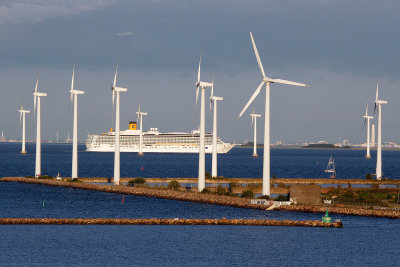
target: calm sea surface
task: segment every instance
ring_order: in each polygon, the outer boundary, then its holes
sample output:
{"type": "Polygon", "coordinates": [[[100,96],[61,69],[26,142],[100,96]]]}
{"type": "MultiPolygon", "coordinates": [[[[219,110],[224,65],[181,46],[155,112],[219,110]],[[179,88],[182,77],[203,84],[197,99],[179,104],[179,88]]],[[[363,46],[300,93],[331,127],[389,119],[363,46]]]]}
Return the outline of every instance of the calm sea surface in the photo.
{"type": "MultiPolygon", "coordinates": [[[[337,178],[365,178],[366,173],[375,173],[376,157],[376,150],[371,151],[372,159],[368,160],[364,158],[365,150],[297,149],[271,149],[271,174],[281,178],[329,178],[328,174],[324,172],[330,156],[334,157],[336,166],[337,178]]],[[[198,154],[177,154],[147,153],[141,157],[134,153],[121,153],[121,177],[198,177],[198,154]]],[[[218,175],[235,178],[262,178],[262,149],[258,150],[259,158],[251,158],[252,148],[234,148],[227,154],[219,154],[218,159],[218,175]]],[[[21,144],[0,143],[0,176],[21,176],[34,175],[35,161],[35,145],[31,143],[27,145],[28,154],[24,155],[19,154],[21,144]]],[[[72,144],[42,144],[42,174],[56,176],[59,171],[62,176],[71,176],[72,144]]],[[[113,170],[114,154],[109,152],[85,152],[85,145],[79,145],[79,177],[113,177],[113,170]]],[[[400,178],[400,151],[387,151],[383,150],[383,173],[385,177],[396,179],[400,178]]],[[[211,155],[206,153],[206,171],[211,172],[211,155]]]]}
{"type": "MultiPolygon", "coordinates": [[[[333,215],[333,219],[343,220],[344,228],[339,229],[284,227],[232,226],[134,226],[0,225],[0,266],[51,266],[70,265],[111,266],[124,265],[147,266],[230,266],[234,265],[263,266],[398,266],[400,261],[399,220],[333,215]]],[[[247,218],[319,220],[324,214],[309,214],[263,211],[133,196],[125,196],[122,204],[122,195],[99,192],[13,183],[0,183],[0,217],[113,218],[247,218]]],[[[326,177],[323,171],[330,156],[334,155],[339,178],[361,178],[374,170],[374,162],[363,158],[364,152],[356,150],[330,150],[272,149],[272,173],[279,177],[326,177]]],[[[121,177],[195,177],[197,173],[197,156],[185,154],[146,154],[142,157],[132,154],[122,154],[121,177]]],[[[260,177],[262,172],[262,157],[251,159],[251,149],[233,149],[230,153],[219,157],[219,174],[228,177],[260,177]]],[[[25,176],[34,174],[34,146],[28,145],[28,155],[19,155],[20,146],[16,144],[0,144],[0,176],[25,176]]],[[[113,168],[113,153],[87,153],[81,145],[79,156],[79,176],[111,177],[113,168]]],[[[47,144],[43,146],[43,173],[51,175],[61,174],[70,175],[71,145],[47,144]]],[[[383,151],[383,167],[385,175],[392,178],[400,177],[400,151],[383,151]]],[[[207,169],[210,165],[210,157],[207,155],[207,169]]]]}

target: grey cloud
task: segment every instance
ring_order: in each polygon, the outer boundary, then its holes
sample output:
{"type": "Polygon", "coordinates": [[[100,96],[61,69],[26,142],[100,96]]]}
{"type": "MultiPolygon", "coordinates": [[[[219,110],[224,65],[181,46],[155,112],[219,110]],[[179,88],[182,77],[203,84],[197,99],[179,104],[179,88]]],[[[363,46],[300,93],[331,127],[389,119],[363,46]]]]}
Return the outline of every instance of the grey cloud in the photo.
{"type": "Polygon", "coordinates": [[[116,36],[132,36],[133,34],[133,32],[121,32],[116,34],[118,35],[116,36]]]}
{"type": "Polygon", "coordinates": [[[78,0],[80,1],[72,0],[5,0],[0,3],[0,25],[10,24],[31,23],[35,23],[40,22],[46,19],[60,16],[63,17],[73,15],[98,9],[117,3],[119,0],[78,0]]]}

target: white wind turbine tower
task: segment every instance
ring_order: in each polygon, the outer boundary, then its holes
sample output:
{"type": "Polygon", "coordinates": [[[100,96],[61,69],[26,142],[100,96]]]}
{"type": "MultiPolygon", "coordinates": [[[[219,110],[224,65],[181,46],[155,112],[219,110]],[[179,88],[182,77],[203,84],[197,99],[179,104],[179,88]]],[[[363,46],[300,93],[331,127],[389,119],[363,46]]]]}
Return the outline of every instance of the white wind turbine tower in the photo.
{"type": "Polygon", "coordinates": [[[258,157],[257,150],[257,118],[262,116],[260,115],[262,114],[256,114],[254,113],[254,109],[253,107],[253,111],[250,115],[252,118],[252,126],[254,121],[254,137],[253,152],[252,157],[258,157]]]}
{"type": "Polygon", "coordinates": [[[146,116],[147,114],[147,112],[141,112],[140,107],[140,103],[139,106],[138,112],[135,113],[139,116],[137,116],[137,121],[141,120],[140,121],[140,136],[139,147],[139,151],[138,155],[141,156],[143,155],[143,150],[142,152],[143,146],[143,137],[142,122],[143,116],[146,116]]]}
{"type": "Polygon", "coordinates": [[[72,172],[71,179],[78,178],[78,125],[77,104],[77,99],[78,95],[83,95],[84,91],[74,89],[74,75],[75,67],[74,65],[73,70],[71,83],[70,96],[70,101],[74,100],[74,104],[73,125],[73,143],[72,164],[72,172]]]}
{"type": "Polygon", "coordinates": [[[25,147],[25,141],[26,137],[25,132],[26,132],[25,123],[26,118],[25,120],[26,113],[30,113],[30,110],[25,110],[23,109],[23,105],[21,104],[20,110],[18,110],[20,113],[20,124],[22,119],[22,148],[20,153],[22,154],[26,154],[27,153],[25,147]]]}
{"type": "Polygon", "coordinates": [[[116,114],[115,125],[115,144],[114,165],[114,184],[119,186],[120,182],[120,92],[127,92],[127,88],[119,87],[116,86],[117,77],[118,65],[119,64],[117,64],[113,83],[111,87],[112,92],[113,104],[113,109],[114,107],[114,101],[116,97],[115,114],[116,114]]]}
{"type": "Polygon", "coordinates": [[[35,172],[35,177],[39,177],[41,174],[41,97],[43,97],[47,96],[47,93],[41,93],[37,91],[38,89],[38,84],[39,78],[37,78],[35,88],[33,93],[34,97],[34,109],[37,113],[37,124],[36,145],[36,151],[35,172]]]}
{"type": "Polygon", "coordinates": [[[374,118],[373,116],[368,116],[368,103],[367,105],[365,115],[363,116],[364,120],[364,125],[367,124],[367,142],[366,140],[367,146],[367,153],[365,157],[368,159],[370,159],[371,158],[370,153],[370,120],[374,118]]]}
{"type": "Polygon", "coordinates": [[[251,31],[250,36],[259,67],[263,76],[263,80],[262,81],[249,100],[241,112],[238,117],[241,117],[242,115],[260,92],[262,87],[265,82],[266,88],[265,120],[264,131],[264,143],[263,166],[263,185],[262,194],[270,196],[270,83],[276,83],[289,85],[302,86],[304,87],[308,85],[302,83],[294,82],[286,80],[278,79],[273,79],[266,76],[263,68],[262,63],[257,50],[251,31]]]}
{"type": "Polygon", "coordinates": [[[201,58],[200,56],[198,71],[198,75],[196,84],[196,104],[197,106],[199,89],[201,88],[201,99],[200,122],[200,129],[199,140],[200,138],[199,147],[199,159],[198,182],[198,190],[201,192],[205,187],[205,91],[206,87],[212,87],[213,85],[212,83],[200,81],[201,58]]]}
{"type": "Polygon", "coordinates": [[[377,180],[381,180],[382,178],[382,105],[388,103],[387,101],[378,99],[378,82],[377,84],[376,95],[374,113],[377,108],[378,108],[378,131],[377,136],[378,140],[377,147],[377,155],[376,172],[376,176],[377,180]]]}
{"type": "Polygon", "coordinates": [[[370,140],[372,148],[373,147],[375,147],[375,124],[372,124],[371,129],[371,133],[372,131],[371,136],[371,140],[370,140]]]}
{"type": "Polygon", "coordinates": [[[214,84],[214,80],[213,80],[211,88],[210,106],[210,110],[212,105],[214,106],[213,117],[213,135],[212,154],[212,177],[217,177],[217,101],[222,101],[224,97],[220,97],[214,96],[213,92],[214,84]]]}

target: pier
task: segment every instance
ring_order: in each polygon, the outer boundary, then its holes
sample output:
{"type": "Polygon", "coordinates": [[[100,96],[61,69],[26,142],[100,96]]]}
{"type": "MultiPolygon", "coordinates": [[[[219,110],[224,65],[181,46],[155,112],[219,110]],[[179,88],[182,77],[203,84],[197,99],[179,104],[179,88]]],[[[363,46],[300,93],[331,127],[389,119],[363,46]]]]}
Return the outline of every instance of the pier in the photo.
{"type": "Polygon", "coordinates": [[[149,219],[126,219],[104,218],[0,218],[0,225],[20,224],[51,225],[230,225],[253,226],[288,226],[311,227],[319,227],[342,228],[343,226],[342,222],[335,222],[327,223],[320,221],[273,220],[243,219],[228,219],[224,218],[220,219],[185,219],[175,218],[159,219],[155,218],[149,219]]]}

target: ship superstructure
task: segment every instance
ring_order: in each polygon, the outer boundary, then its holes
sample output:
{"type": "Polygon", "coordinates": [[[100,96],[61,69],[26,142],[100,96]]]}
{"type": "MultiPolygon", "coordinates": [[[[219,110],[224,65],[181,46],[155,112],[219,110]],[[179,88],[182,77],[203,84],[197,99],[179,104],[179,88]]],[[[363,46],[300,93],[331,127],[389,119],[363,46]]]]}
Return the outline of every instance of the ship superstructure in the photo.
{"type": "MultiPolygon", "coordinates": [[[[199,153],[199,130],[193,130],[189,133],[179,132],[160,133],[157,128],[150,128],[150,130],[142,133],[143,137],[143,145],[142,149],[144,153],[152,152],[157,153],[199,153]]],[[[111,128],[109,132],[96,135],[88,135],[86,142],[87,151],[98,152],[110,152],[114,151],[115,133],[111,128]]],[[[120,131],[120,152],[139,152],[139,148],[141,131],[137,130],[137,126],[136,122],[130,122],[128,130],[120,131]]],[[[234,147],[234,144],[226,143],[217,138],[217,153],[226,153],[234,147]]],[[[205,153],[212,153],[212,133],[206,133],[205,138],[205,153]]]]}

